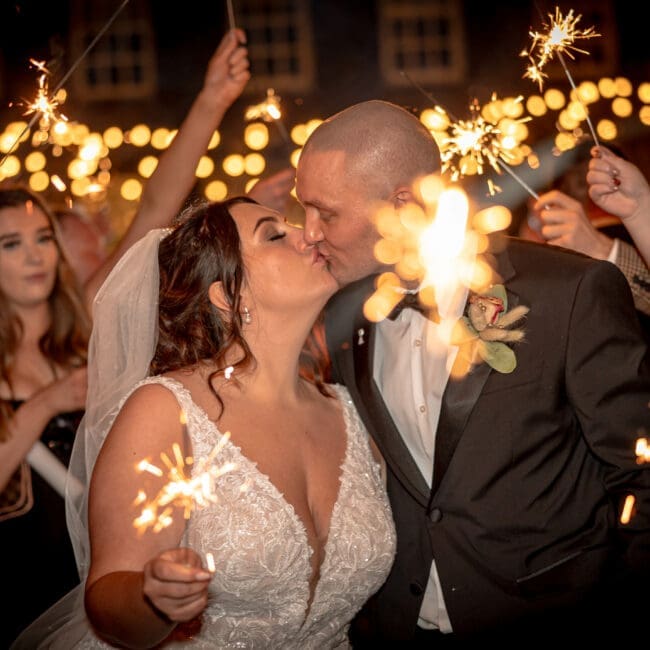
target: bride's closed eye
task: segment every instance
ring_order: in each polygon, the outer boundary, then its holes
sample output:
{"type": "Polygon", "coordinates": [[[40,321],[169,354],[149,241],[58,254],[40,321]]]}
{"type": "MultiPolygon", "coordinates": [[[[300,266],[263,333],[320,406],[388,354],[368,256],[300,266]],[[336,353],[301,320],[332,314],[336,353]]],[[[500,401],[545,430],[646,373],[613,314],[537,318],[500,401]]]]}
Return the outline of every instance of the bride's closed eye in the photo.
{"type": "Polygon", "coordinates": [[[274,241],[279,240],[285,237],[286,237],[286,232],[282,232],[284,233],[278,233],[270,237],[269,236],[269,241],[274,241]]]}

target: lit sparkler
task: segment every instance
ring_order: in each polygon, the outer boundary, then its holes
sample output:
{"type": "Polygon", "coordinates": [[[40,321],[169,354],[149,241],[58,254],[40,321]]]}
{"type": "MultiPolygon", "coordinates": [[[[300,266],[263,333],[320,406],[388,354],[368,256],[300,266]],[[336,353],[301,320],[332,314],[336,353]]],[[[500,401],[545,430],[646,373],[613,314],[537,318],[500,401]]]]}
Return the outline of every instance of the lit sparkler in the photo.
{"type": "MultiPolygon", "coordinates": [[[[549,23],[544,25],[546,32],[529,31],[532,41],[530,49],[521,51],[520,55],[529,58],[529,64],[523,78],[529,78],[538,84],[541,92],[544,80],[548,76],[543,71],[543,67],[556,55],[576,95],[579,99],[577,88],[564,59],[563,53],[575,60],[574,51],[589,55],[589,52],[576,46],[574,42],[578,39],[589,39],[601,36],[592,27],[582,30],[577,29],[577,23],[581,20],[581,15],[574,16],[573,9],[564,17],[557,6],[554,15],[548,13],[549,23]]],[[[599,144],[596,134],[588,114],[587,108],[585,106],[586,120],[595,144],[599,144]]]]}
{"type": "MultiPolygon", "coordinates": [[[[41,113],[41,107],[46,109],[49,105],[45,98],[39,101],[41,90],[46,98],[56,98],[58,93],[80,63],[87,55],[112,24],[124,7],[128,4],[129,0],[123,0],[115,11],[82,53],[68,70],[52,92],[48,94],[46,89],[42,88],[40,77],[39,80],[39,90],[34,104],[39,103],[39,107],[34,111],[31,120],[17,136],[13,143],[0,162],[0,168],[11,154],[23,136],[34,124],[41,113]]],[[[37,62],[31,58],[31,63],[44,72],[44,62],[37,62]]]]}
{"type": "Polygon", "coordinates": [[[34,100],[25,104],[26,110],[23,116],[33,115],[40,119],[40,125],[42,130],[48,130],[51,124],[60,121],[67,122],[68,118],[64,115],[59,113],[60,102],[57,97],[57,93],[50,94],[48,77],[50,73],[45,66],[45,62],[40,62],[30,59],[30,63],[43,72],[39,77],[37,93],[34,100]]]}
{"type": "MultiPolygon", "coordinates": [[[[187,469],[194,464],[193,458],[183,456],[180,446],[176,443],[172,446],[173,454],[171,458],[163,452],[160,456],[167,473],[168,481],[153,498],[149,499],[144,491],[140,490],[133,504],[137,506],[144,504],[141,513],[132,523],[141,535],[150,527],[156,533],[169,526],[173,522],[172,514],[174,506],[183,509],[184,518],[188,519],[195,508],[203,507],[217,501],[214,491],[215,479],[235,468],[234,463],[226,463],[220,466],[215,465],[214,460],[230,437],[230,433],[226,432],[208,455],[198,462],[193,473],[187,469]]],[[[135,468],[140,472],[145,471],[160,477],[166,474],[164,470],[147,459],[142,459],[135,468]]],[[[181,412],[181,423],[186,426],[185,413],[181,412]]]]}
{"type": "MultiPolygon", "coordinates": [[[[520,158],[517,151],[519,143],[512,135],[504,132],[500,121],[494,122],[485,118],[486,108],[496,101],[496,95],[493,94],[491,103],[482,107],[475,99],[470,106],[470,120],[455,120],[450,126],[450,135],[441,141],[442,173],[450,172],[452,183],[468,175],[482,175],[487,165],[500,174],[504,170],[525,188],[535,199],[539,198],[537,193],[516,174],[510,165],[520,158]]],[[[522,124],[530,119],[530,117],[509,120],[512,125],[522,124]]],[[[499,189],[493,184],[488,184],[491,196],[499,189]]]]}
{"type": "Polygon", "coordinates": [[[642,437],[637,439],[635,448],[635,452],[637,457],[637,463],[641,464],[644,463],[650,462],[650,447],[646,438],[642,437]]]}
{"type": "MultiPolygon", "coordinates": [[[[416,286],[419,299],[424,306],[433,309],[441,298],[447,303],[456,301],[466,287],[479,288],[492,280],[490,268],[480,258],[480,235],[467,225],[469,205],[466,194],[458,187],[446,188],[440,177],[432,175],[419,181],[416,191],[425,209],[412,202],[397,212],[391,207],[380,210],[374,219],[381,238],[375,248],[375,257],[386,266],[394,265],[394,272],[386,272],[378,279],[376,290],[364,305],[364,313],[369,320],[377,322],[387,317],[406,292],[415,292],[411,287],[416,286]]],[[[447,321],[444,312],[441,316],[441,336],[450,335],[456,316],[447,321]]]]}
{"type": "Polygon", "coordinates": [[[246,121],[258,120],[260,119],[267,123],[272,122],[276,123],[285,142],[290,142],[289,136],[281,119],[282,115],[280,104],[281,99],[275,92],[273,88],[268,88],[266,98],[261,102],[255,105],[250,106],[246,109],[245,116],[246,121]]]}

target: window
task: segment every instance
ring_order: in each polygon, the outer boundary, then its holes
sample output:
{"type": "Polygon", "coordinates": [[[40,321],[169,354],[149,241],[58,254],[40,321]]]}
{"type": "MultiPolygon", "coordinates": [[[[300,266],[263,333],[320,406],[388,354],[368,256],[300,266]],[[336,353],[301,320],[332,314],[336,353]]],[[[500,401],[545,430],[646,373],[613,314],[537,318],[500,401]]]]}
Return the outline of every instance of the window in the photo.
{"type": "Polygon", "coordinates": [[[71,64],[82,57],[71,81],[77,94],[87,101],[114,99],[118,100],[147,98],[155,91],[156,79],[152,27],[147,0],[129,3],[122,8],[107,29],[88,52],[83,54],[96,37],[108,24],[120,5],[113,1],[97,0],[90,2],[83,0],[73,0],[71,11],[70,46],[71,64]]]}
{"type": "Polygon", "coordinates": [[[466,65],[462,5],[454,0],[383,0],[379,3],[378,40],[381,73],[390,84],[403,86],[411,84],[405,74],[414,81],[420,83],[450,84],[462,81],[465,74],[466,65]]]}
{"type": "Polygon", "coordinates": [[[313,44],[309,6],[308,0],[239,0],[234,6],[236,24],[246,31],[248,38],[247,45],[251,64],[252,80],[246,91],[258,93],[270,86],[277,91],[303,92],[312,88],[314,73],[314,63],[313,44]]]}

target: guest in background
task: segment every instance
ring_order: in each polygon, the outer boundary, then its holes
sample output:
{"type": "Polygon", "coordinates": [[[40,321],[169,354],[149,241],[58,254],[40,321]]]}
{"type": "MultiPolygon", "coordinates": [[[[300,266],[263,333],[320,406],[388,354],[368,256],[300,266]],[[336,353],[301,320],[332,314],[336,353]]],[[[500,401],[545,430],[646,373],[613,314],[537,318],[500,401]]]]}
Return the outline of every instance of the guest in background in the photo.
{"type": "MultiPolygon", "coordinates": [[[[617,215],[606,211],[591,199],[588,192],[587,177],[589,161],[589,145],[582,145],[578,150],[565,153],[574,157],[574,163],[555,181],[553,189],[540,195],[533,204],[531,214],[525,225],[536,224],[534,231],[524,228],[520,234],[532,239],[571,249],[597,259],[607,260],[617,265],[627,279],[644,332],[650,339],[650,270],[637,248],[625,225],[617,215]]],[[[612,187],[614,177],[608,174],[608,189],[612,187]]]]}
{"type": "Polygon", "coordinates": [[[147,184],[136,216],[112,252],[80,288],[63,251],[56,215],[37,195],[22,187],[0,187],[0,487],[4,487],[0,520],[0,552],[6,560],[2,582],[12,594],[3,606],[3,624],[0,633],[0,647],[6,647],[21,629],[79,581],[74,558],[67,532],[63,498],[31,468],[26,456],[40,439],[66,466],[86,395],[86,351],[90,327],[88,308],[98,288],[125,251],[151,229],[169,224],[177,213],[195,181],[196,163],[207,147],[211,133],[220,122],[226,110],[240,94],[249,79],[247,51],[238,41],[244,42],[244,34],[238,30],[226,34],[209,63],[204,82],[176,136],[147,184]]]}

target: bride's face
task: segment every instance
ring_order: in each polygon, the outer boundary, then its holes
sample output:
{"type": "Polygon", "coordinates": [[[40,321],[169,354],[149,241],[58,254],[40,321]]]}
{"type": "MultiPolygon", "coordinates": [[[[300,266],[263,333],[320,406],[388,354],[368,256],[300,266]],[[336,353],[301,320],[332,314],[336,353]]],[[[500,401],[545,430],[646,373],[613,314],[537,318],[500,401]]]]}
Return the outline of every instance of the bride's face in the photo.
{"type": "Polygon", "coordinates": [[[251,294],[252,304],[257,308],[265,307],[274,310],[289,311],[297,307],[320,309],[338,287],[334,278],[329,272],[325,261],[316,248],[305,244],[300,229],[286,223],[282,215],[271,209],[255,204],[241,203],[231,207],[230,212],[238,228],[246,274],[247,289],[251,294]]]}

